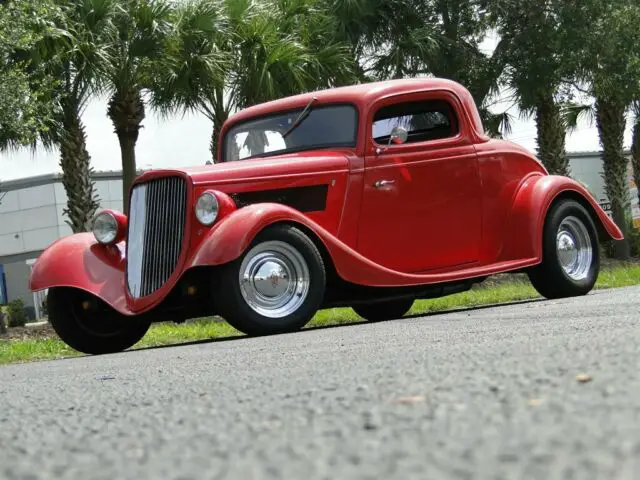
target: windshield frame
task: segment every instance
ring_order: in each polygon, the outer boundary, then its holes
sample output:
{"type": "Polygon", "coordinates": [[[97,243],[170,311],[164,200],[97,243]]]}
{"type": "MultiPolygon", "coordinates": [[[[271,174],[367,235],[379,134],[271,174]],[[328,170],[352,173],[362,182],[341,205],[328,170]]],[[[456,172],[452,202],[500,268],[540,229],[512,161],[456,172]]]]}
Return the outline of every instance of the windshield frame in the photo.
{"type": "MultiPolygon", "coordinates": [[[[226,160],[227,148],[227,139],[232,130],[257,120],[263,120],[284,115],[295,113],[300,113],[305,109],[305,104],[291,108],[271,112],[267,114],[254,116],[233,124],[223,129],[224,135],[220,138],[221,146],[221,152],[220,163],[229,163],[274,156],[285,155],[306,151],[315,150],[322,150],[339,148],[356,149],[359,143],[360,121],[361,113],[356,103],[348,101],[338,101],[340,102],[317,103],[311,107],[310,114],[318,110],[334,107],[348,106],[352,108],[355,114],[354,123],[353,141],[348,143],[345,142],[333,144],[315,144],[281,150],[276,150],[257,154],[237,160],[226,160]]],[[[306,117],[302,122],[306,121],[306,117]]]]}

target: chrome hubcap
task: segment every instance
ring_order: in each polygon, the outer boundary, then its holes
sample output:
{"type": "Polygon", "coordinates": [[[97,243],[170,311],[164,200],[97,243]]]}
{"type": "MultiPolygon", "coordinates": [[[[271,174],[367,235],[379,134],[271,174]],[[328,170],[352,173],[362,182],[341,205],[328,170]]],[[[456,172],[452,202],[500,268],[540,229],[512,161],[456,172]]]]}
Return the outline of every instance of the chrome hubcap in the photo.
{"type": "Polygon", "coordinates": [[[241,293],[248,306],[260,315],[270,318],[283,318],[295,312],[304,302],[309,292],[310,276],[307,264],[303,256],[289,244],[279,241],[268,241],[255,246],[245,257],[240,267],[239,278],[241,293]]]}
{"type": "Polygon", "coordinates": [[[562,268],[569,277],[575,280],[581,280],[587,277],[593,258],[593,254],[591,240],[588,232],[582,221],[575,217],[570,216],[564,219],[561,223],[557,233],[556,242],[556,246],[560,263],[562,268]]]}

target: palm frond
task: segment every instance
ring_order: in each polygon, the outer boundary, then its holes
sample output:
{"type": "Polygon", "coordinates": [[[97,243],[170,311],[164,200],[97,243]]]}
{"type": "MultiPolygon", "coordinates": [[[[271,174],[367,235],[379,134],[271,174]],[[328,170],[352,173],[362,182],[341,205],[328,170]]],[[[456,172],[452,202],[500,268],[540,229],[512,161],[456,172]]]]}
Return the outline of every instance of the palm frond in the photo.
{"type": "Polygon", "coordinates": [[[574,132],[577,128],[579,122],[581,118],[585,118],[591,126],[595,121],[595,117],[596,113],[594,105],[586,104],[578,104],[569,102],[561,104],[561,116],[569,133],[574,132]]]}
{"type": "Polygon", "coordinates": [[[514,117],[508,112],[494,113],[481,107],[480,112],[481,118],[485,127],[485,131],[489,136],[497,138],[502,138],[511,134],[513,130],[513,125],[514,117]]]}

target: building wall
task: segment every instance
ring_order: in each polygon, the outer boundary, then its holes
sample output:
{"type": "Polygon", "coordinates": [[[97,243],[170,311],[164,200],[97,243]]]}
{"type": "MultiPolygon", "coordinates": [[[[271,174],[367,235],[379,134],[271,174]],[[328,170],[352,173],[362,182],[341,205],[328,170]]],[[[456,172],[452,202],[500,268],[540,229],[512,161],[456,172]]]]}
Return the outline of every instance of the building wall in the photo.
{"type": "Polygon", "coordinates": [[[33,296],[29,289],[29,282],[30,268],[25,261],[6,264],[4,266],[6,282],[6,290],[8,301],[19,298],[22,299],[27,307],[35,307],[34,294],[33,296]]]}
{"type": "MultiPolygon", "coordinates": [[[[609,201],[604,188],[604,180],[602,176],[602,163],[599,151],[583,153],[570,155],[571,172],[571,176],[585,185],[591,192],[606,211],[609,212],[610,206],[609,201]]],[[[629,203],[634,224],[636,228],[640,228],[640,207],[637,188],[633,179],[633,171],[630,152],[626,152],[627,159],[629,159],[627,177],[629,189],[629,203]]]]}
{"type": "MultiPolygon", "coordinates": [[[[52,177],[47,183],[36,185],[21,185],[17,182],[5,183],[1,186],[6,193],[0,205],[0,264],[5,256],[24,254],[33,252],[36,256],[49,245],[58,239],[71,234],[71,229],[66,222],[66,217],[63,212],[66,207],[67,197],[62,182],[56,177],[52,177]]],[[[100,207],[122,210],[122,184],[120,179],[106,178],[96,178],[96,188],[100,202],[100,207]]]]}
{"type": "MultiPolygon", "coordinates": [[[[67,196],[59,175],[50,175],[3,183],[2,190],[5,194],[0,205],[0,265],[4,265],[7,301],[21,298],[26,306],[38,312],[43,295],[30,292],[28,282],[31,269],[30,265],[41,253],[45,248],[55,241],[72,233],[64,213],[67,201],[67,196]]],[[[119,174],[102,173],[95,176],[95,183],[101,209],[108,208],[122,211],[122,183],[119,174]]]]}

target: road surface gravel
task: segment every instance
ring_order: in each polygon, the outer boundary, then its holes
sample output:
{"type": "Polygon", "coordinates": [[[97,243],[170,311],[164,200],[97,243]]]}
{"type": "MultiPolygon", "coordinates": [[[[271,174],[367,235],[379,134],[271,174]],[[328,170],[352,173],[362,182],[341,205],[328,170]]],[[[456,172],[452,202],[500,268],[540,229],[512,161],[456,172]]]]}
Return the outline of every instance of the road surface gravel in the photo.
{"type": "Polygon", "coordinates": [[[540,301],[367,324],[311,330],[289,335],[238,339],[4,367],[0,367],[0,479],[183,479],[473,479],[640,479],[640,287],[593,292],[586,297],[556,301],[540,301]]]}

